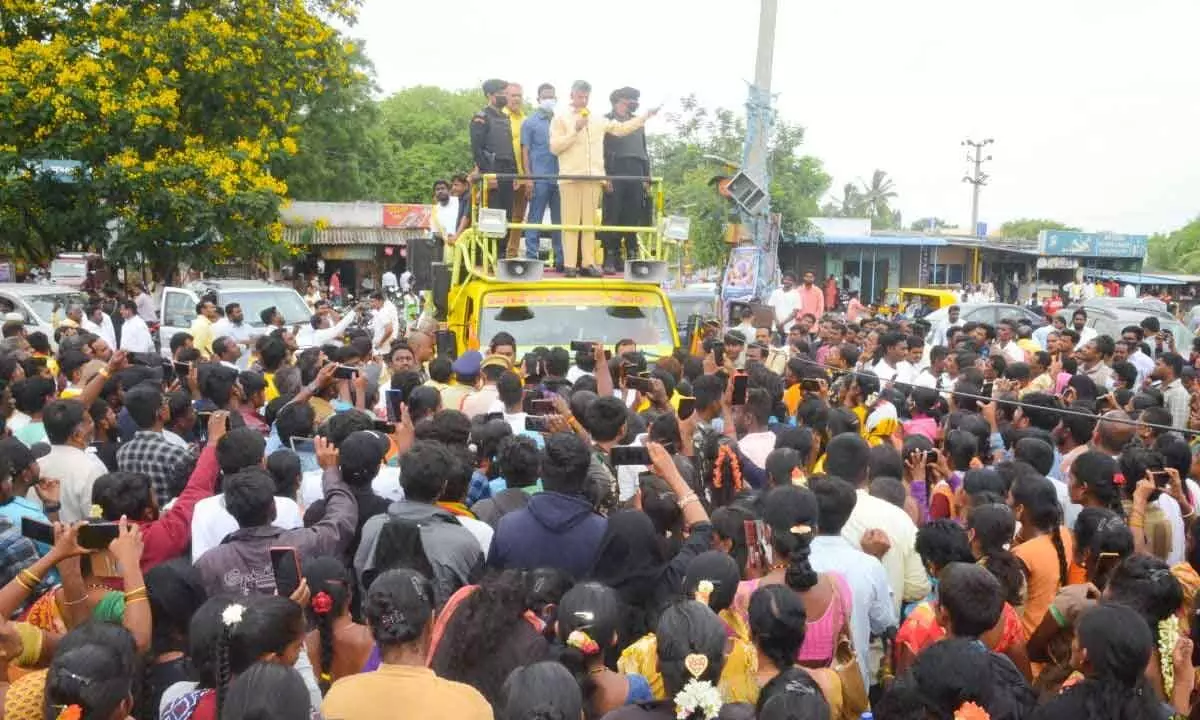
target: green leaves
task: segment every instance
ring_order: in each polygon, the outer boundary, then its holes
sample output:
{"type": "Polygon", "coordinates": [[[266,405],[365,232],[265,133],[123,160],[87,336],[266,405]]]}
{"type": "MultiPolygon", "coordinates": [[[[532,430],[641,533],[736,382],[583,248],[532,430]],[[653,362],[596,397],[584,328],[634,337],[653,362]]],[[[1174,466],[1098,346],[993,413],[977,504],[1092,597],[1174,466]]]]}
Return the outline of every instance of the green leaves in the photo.
{"type": "Polygon", "coordinates": [[[1079,231],[1080,228],[1072,227],[1060,222],[1046,219],[1018,219],[1003,223],[1000,228],[1000,236],[1007,238],[1036,240],[1041,230],[1060,230],[1079,231]]]}
{"type": "Polygon", "coordinates": [[[1194,274],[1200,272],[1200,217],[1168,235],[1156,234],[1149,239],[1146,263],[1149,268],[1194,274]]]}

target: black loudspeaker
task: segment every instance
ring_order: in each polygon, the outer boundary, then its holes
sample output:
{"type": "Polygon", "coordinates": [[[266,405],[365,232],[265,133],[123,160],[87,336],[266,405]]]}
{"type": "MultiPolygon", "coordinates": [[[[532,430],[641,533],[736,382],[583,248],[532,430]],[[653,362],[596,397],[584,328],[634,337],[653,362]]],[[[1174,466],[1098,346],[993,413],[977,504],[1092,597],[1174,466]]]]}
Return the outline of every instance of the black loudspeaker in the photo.
{"type": "Polygon", "coordinates": [[[448,317],[448,298],[451,282],[451,270],[450,266],[440,262],[434,262],[430,268],[432,294],[435,310],[435,319],[441,322],[446,322],[448,317]]]}
{"type": "Polygon", "coordinates": [[[624,279],[628,282],[662,283],[667,277],[668,269],[666,262],[654,260],[630,260],[625,263],[624,279]]]}
{"type": "Polygon", "coordinates": [[[447,357],[453,360],[457,358],[457,340],[454,332],[447,330],[440,330],[435,333],[436,355],[440,357],[447,357]]]}
{"type": "Polygon", "coordinates": [[[498,262],[496,276],[498,280],[512,282],[534,282],[542,278],[544,266],[541,260],[517,259],[503,259],[498,262]]]}
{"type": "Polygon", "coordinates": [[[428,290],[433,286],[431,264],[442,261],[443,245],[441,240],[434,238],[410,240],[407,249],[408,268],[412,274],[413,289],[417,292],[428,290]]]}

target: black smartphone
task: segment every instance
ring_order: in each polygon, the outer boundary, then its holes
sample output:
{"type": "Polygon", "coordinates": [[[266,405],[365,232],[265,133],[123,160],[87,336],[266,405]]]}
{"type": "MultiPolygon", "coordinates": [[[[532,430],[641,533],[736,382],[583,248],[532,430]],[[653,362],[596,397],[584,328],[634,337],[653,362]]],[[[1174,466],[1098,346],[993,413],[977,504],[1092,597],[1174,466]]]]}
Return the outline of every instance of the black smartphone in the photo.
{"type": "Polygon", "coordinates": [[[549,428],[549,424],[547,418],[543,416],[527,415],[525,419],[525,430],[533,432],[547,432],[549,428]]]}
{"type": "Polygon", "coordinates": [[[574,340],[570,342],[570,350],[573,352],[589,352],[593,350],[595,343],[587,341],[574,340]]]}
{"type": "Polygon", "coordinates": [[[985,397],[990,398],[993,396],[994,382],[985,382],[982,386],[981,391],[981,395],[985,397]]]}
{"type": "Polygon", "coordinates": [[[110,522],[90,522],[79,527],[77,538],[80,546],[90,550],[100,550],[108,548],[109,544],[119,536],[120,528],[118,523],[110,522]]]}
{"type": "Polygon", "coordinates": [[[301,568],[296,549],[292,547],[282,547],[278,546],[269,548],[271,564],[274,575],[276,588],[276,594],[282,597],[289,597],[294,594],[300,585],[302,577],[301,568]]]}
{"type": "Polygon", "coordinates": [[[373,429],[378,432],[388,435],[395,433],[396,427],[394,423],[382,420],[373,420],[373,429]]]}
{"type": "Polygon", "coordinates": [[[47,523],[42,522],[29,517],[21,517],[21,534],[25,537],[36,542],[40,542],[52,546],[55,542],[53,526],[47,523]]]}
{"type": "Polygon", "coordinates": [[[648,393],[652,392],[652,386],[650,378],[633,375],[626,375],[625,382],[627,388],[636,390],[643,393],[648,393]]]}
{"type": "Polygon", "coordinates": [[[748,387],[748,374],[740,373],[733,376],[732,380],[733,386],[731,401],[733,405],[743,405],[746,403],[748,387]]]}
{"type": "Polygon", "coordinates": [[[393,423],[400,422],[402,415],[402,411],[401,407],[404,402],[404,395],[403,390],[392,388],[384,391],[385,392],[387,420],[393,423]]]}
{"type": "Polygon", "coordinates": [[[530,409],[528,414],[536,416],[542,416],[554,413],[554,403],[552,399],[544,398],[531,399],[529,403],[530,409]]]}
{"type": "Polygon", "coordinates": [[[614,466],[631,465],[638,465],[649,466],[651,463],[649,453],[647,448],[639,446],[616,446],[611,449],[610,454],[611,461],[614,466]]]}
{"type": "Polygon", "coordinates": [[[677,414],[679,419],[686,419],[694,413],[695,407],[695,398],[684,396],[680,398],[677,414]]]}
{"type": "Polygon", "coordinates": [[[338,380],[351,380],[358,376],[359,372],[359,369],[355,367],[346,365],[338,365],[333,374],[334,378],[338,380]]]}
{"type": "Polygon", "coordinates": [[[725,343],[721,342],[714,342],[712,346],[713,361],[720,367],[725,364],[725,343]]]}
{"type": "Polygon", "coordinates": [[[502,412],[491,412],[484,415],[484,422],[486,423],[494,421],[503,421],[505,418],[505,414],[502,412]]]}
{"type": "Polygon", "coordinates": [[[182,380],[189,376],[191,369],[191,363],[187,362],[175,361],[172,366],[176,376],[182,380]]]}
{"type": "Polygon", "coordinates": [[[821,388],[821,381],[816,378],[802,378],[800,382],[801,389],[804,391],[815,392],[820,392],[821,388]]]}
{"type": "Polygon", "coordinates": [[[1157,488],[1164,489],[1169,487],[1171,481],[1168,473],[1164,470],[1153,470],[1148,472],[1157,488]]]}

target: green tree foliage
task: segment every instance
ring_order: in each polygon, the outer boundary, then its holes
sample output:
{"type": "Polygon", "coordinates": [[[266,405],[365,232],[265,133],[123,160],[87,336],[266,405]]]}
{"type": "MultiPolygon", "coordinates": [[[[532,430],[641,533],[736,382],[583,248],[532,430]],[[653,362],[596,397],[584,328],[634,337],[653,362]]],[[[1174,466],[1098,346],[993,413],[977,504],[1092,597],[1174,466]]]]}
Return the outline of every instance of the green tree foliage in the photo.
{"type": "Polygon", "coordinates": [[[387,199],[397,202],[431,202],[433,180],[471,171],[473,164],[469,136],[469,124],[472,116],[484,106],[485,99],[480,90],[451,91],[432,86],[415,86],[395,93],[380,103],[383,140],[391,167],[381,180],[379,189],[387,199]]]}
{"type": "Polygon", "coordinates": [[[0,246],[39,261],[58,248],[77,246],[102,247],[108,241],[107,221],[118,220],[118,241],[107,250],[118,259],[144,257],[164,275],[181,258],[199,264],[285,253],[278,210],[287,190],[270,165],[297,151],[298,122],[333,89],[344,88],[362,79],[352,62],[357,49],[334,28],[331,21],[353,22],[359,0],[179,0],[167,3],[150,0],[5,0],[0,20],[0,246]],[[49,186],[35,161],[60,158],[83,163],[70,187],[49,186]]]}
{"type": "MultiPolygon", "coordinates": [[[[712,178],[733,171],[723,161],[738,163],[742,156],[745,131],[744,119],[727,108],[703,108],[693,96],[684,99],[681,113],[666,114],[664,124],[652,128],[649,140],[653,174],[663,177],[665,185],[665,211],[669,214],[687,215],[691,220],[689,258],[696,267],[718,267],[723,265],[730,249],[723,239],[726,223],[738,221],[733,203],[717,194],[712,178]]],[[[802,127],[778,120],[769,143],[771,162],[771,211],[782,214],[782,231],[786,236],[804,232],[807,217],[817,215],[819,198],[828,190],[830,179],[818,160],[800,153],[804,132],[802,127]]]]}
{"type": "Polygon", "coordinates": [[[290,199],[337,202],[362,201],[388,201],[393,199],[383,189],[385,182],[396,170],[396,162],[384,130],[380,105],[371,95],[378,89],[373,83],[374,68],[360,47],[355,53],[353,63],[358,72],[344,82],[328,84],[326,93],[303,110],[298,121],[297,154],[280,157],[272,163],[273,171],[287,183],[290,199]]]}
{"type": "Polygon", "coordinates": [[[945,220],[935,217],[924,217],[915,221],[910,224],[910,230],[915,231],[939,230],[948,227],[948,225],[945,220]]]}
{"type": "Polygon", "coordinates": [[[1056,230],[1079,231],[1081,228],[1073,227],[1057,221],[1045,219],[1018,219],[1003,223],[1000,228],[1001,237],[1012,239],[1026,239],[1033,240],[1037,238],[1040,231],[1045,230],[1056,230]]]}
{"type": "Polygon", "coordinates": [[[884,170],[876,169],[869,184],[865,183],[860,192],[861,203],[871,220],[873,229],[885,229],[899,226],[902,217],[892,211],[890,204],[898,195],[893,181],[884,170]]]}
{"type": "Polygon", "coordinates": [[[1148,244],[1147,263],[1151,268],[1188,273],[1200,273],[1200,216],[1183,227],[1166,235],[1156,234],[1151,237],[1148,244]]]}

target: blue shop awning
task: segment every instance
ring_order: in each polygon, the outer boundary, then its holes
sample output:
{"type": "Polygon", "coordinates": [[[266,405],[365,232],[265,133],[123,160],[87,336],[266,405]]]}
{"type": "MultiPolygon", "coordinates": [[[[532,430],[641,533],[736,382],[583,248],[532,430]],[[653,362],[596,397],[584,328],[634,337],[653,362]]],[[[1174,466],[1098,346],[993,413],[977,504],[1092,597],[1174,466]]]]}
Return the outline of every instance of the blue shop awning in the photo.
{"type": "Polygon", "coordinates": [[[1145,273],[1138,273],[1118,272],[1100,269],[1085,269],[1084,274],[1087,278],[1113,279],[1120,283],[1138,286],[1143,285],[1185,285],[1184,281],[1174,278],[1145,273]]]}
{"type": "Polygon", "coordinates": [[[891,235],[873,235],[841,236],[793,236],[784,239],[784,243],[818,245],[864,245],[887,246],[916,247],[944,247],[948,244],[945,238],[925,236],[891,235]]]}

